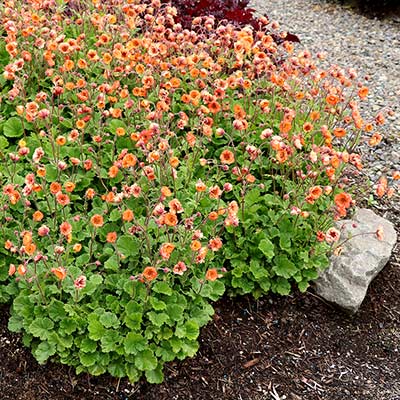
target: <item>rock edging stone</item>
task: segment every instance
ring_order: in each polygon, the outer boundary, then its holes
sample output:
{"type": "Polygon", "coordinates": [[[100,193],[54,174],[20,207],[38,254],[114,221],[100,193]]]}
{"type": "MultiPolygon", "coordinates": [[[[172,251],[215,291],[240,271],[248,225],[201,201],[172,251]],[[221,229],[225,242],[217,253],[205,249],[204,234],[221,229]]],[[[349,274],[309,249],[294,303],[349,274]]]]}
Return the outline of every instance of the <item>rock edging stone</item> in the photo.
{"type": "Polygon", "coordinates": [[[339,255],[332,255],[330,265],[314,283],[316,293],[328,301],[336,304],[347,311],[353,314],[357,312],[365,297],[370,283],[386,265],[397,242],[397,234],[391,222],[379,216],[369,209],[358,209],[351,220],[340,220],[335,227],[341,231],[341,238],[339,243],[345,241],[342,246],[342,250],[339,255]],[[375,232],[381,227],[383,231],[383,240],[379,240],[375,232]]]}

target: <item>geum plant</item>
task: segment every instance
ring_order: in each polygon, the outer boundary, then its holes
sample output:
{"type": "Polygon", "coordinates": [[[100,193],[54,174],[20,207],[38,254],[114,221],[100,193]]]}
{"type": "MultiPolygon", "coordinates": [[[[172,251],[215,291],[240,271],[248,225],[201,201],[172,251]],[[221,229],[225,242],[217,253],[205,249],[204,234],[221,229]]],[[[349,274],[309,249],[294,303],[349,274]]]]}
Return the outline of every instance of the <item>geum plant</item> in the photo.
{"type": "MultiPolygon", "coordinates": [[[[1,8],[2,34],[0,57],[2,72],[0,157],[2,257],[0,261],[0,300],[13,302],[9,329],[23,332],[25,344],[31,346],[38,362],[54,359],[94,375],[106,373],[136,381],[144,374],[149,382],[162,382],[162,364],[196,354],[199,330],[213,315],[211,303],[222,296],[226,285],[231,293],[251,293],[257,297],[269,291],[287,295],[294,283],[303,291],[327,264],[329,250],[339,237],[332,226],[334,220],[344,216],[355,202],[344,186],[343,173],[362,170],[361,158],[351,149],[364,136],[375,146],[382,138],[374,129],[385,121],[382,113],[373,121],[362,121],[356,99],[365,99],[369,89],[357,85],[355,72],[334,67],[321,71],[306,51],[295,53],[293,44],[285,41],[280,46],[269,33],[225,25],[216,26],[212,17],[197,18],[198,32],[185,30],[174,21],[175,9],[155,1],[148,5],[135,1],[80,2],[78,15],[50,0],[20,1],[7,0],[1,8]]],[[[384,178],[379,185],[378,195],[393,194],[384,178]]]]}

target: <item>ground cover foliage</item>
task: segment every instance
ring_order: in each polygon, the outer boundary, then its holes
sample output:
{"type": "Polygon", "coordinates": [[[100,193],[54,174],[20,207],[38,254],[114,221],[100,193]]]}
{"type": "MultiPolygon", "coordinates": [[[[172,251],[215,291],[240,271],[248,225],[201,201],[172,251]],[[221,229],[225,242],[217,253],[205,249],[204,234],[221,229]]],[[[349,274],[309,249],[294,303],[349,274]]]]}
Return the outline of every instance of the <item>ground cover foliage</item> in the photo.
{"type": "MultiPolygon", "coordinates": [[[[376,129],[385,122],[384,113],[379,113],[373,121],[362,121],[357,102],[366,99],[369,89],[357,81],[357,73],[335,67],[321,71],[307,51],[298,52],[274,23],[261,18],[260,29],[217,24],[212,16],[193,19],[193,32],[175,22],[176,9],[155,0],[150,3],[113,1],[74,2],[74,7],[54,1],[7,1],[1,7],[2,37],[0,60],[2,68],[0,201],[2,241],[0,265],[0,301],[13,303],[8,329],[23,333],[24,344],[31,347],[36,360],[43,363],[50,358],[96,376],[107,372],[116,377],[126,376],[134,383],[144,374],[149,383],[162,382],[164,363],[196,354],[199,331],[213,316],[213,303],[227,291],[230,295],[251,294],[257,298],[266,293],[288,294],[295,285],[303,292],[328,262],[329,253],[340,252],[340,232],[332,227],[334,220],[345,216],[354,203],[346,185],[349,175],[362,169],[361,157],[352,151],[359,140],[367,140],[373,147],[383,138],[376,129]]],[[[376,186],[378,197],[394,194],[383,176],[376,186]]]]}

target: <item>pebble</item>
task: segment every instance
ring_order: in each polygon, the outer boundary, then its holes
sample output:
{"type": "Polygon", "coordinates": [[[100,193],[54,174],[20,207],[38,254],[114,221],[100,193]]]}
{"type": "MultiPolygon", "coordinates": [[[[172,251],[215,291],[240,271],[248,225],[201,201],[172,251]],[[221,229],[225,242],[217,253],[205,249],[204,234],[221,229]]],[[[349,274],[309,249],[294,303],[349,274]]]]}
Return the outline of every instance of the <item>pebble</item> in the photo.
{"type": "Polygon", "coordinates": [[[357,70],[360,78],[366,76],[371,77],[366,83],[369,88],[368,100],[362,105],[361,112],[365,120],[371,120],[383,108],[394,110],[394,116],[387,119],[387,123],[381,128],[380,133],[391,140],[383,140],[376,148],[370,148],[366,143],[361,143],[357,149],[362,155],[367,176],[374,183],[379,176],[379,172],[385,170],[390,177],[392,171],[399,167],[400,159],[400,20],[398,16],[390,16],[383,19],[372,18],[359,13],[353,8],[334,2],[323,0],[251,0],[249,6],[255,9],[257,14],[267,15],[269,19],[279,22],[281,29],[297,35],[301,41],[300,47],[307,49],[314,55],[319,52],[326,52],[326,59],[323,65],[337,64],[345,68],[353,67],[357,70]]]}

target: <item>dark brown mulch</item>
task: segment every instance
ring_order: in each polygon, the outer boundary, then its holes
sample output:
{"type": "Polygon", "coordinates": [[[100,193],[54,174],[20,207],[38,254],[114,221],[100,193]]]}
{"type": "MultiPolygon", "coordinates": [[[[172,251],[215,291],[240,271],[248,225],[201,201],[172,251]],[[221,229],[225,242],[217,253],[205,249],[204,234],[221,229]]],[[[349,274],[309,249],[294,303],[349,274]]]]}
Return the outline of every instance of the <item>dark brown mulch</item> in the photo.
{"type": "MultiPolygon", "coordinates": [[[[149,385],[143,382],[135,385],[106,376],[95,378],[84,375],[77,376],[69,367],[51,363],[40,367],[21,343],[19,336],[7,331],[8,307],[0,307],[0,400],[80,400],[103,399],[170,400],[191,399],[206,400],[210,399],[270,400],[400,400],[400,252],[398,246],[390,262],[371,285],[366,299],[359,313],[352,317],[345,314],[328,304],[311,292],[304,294],[295,294],[286,298],[271,296],[258,301],[249,298],[221,300],[217,305],[214,320],[201,332],[201,347],[196,357],[182,362],[168,364],[165,369],[166,379],[162,385],[149,385]]],[[[399,214],[394,212],[388,216],[399,227],[399,214]]]]}

